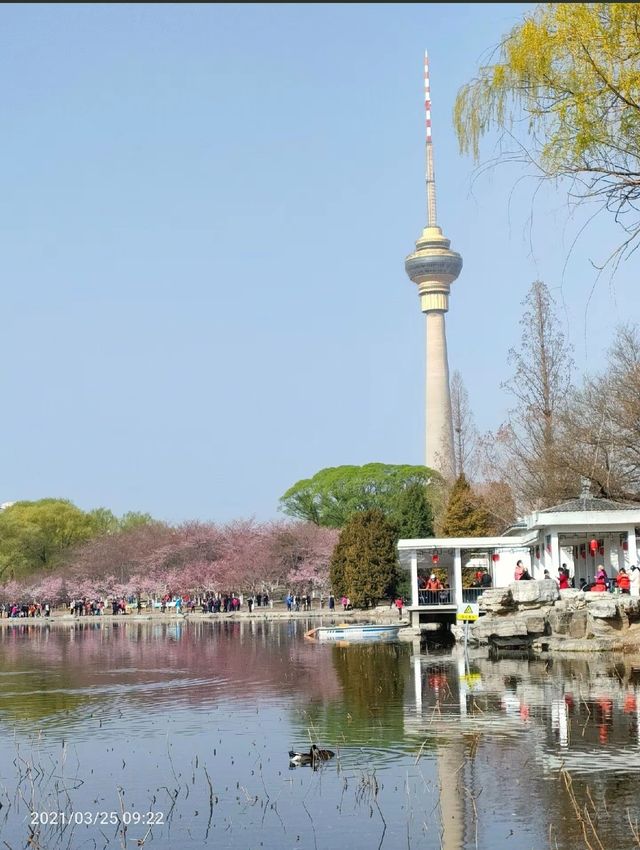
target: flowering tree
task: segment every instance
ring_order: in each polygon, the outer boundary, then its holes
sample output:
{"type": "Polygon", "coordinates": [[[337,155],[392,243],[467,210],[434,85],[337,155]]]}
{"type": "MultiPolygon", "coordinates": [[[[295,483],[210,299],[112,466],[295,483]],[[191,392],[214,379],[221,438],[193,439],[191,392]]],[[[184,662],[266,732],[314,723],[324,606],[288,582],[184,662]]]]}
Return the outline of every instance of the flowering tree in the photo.
{"type": "Polygon", "coordinates": [[[314,589],[324,593],[328,592],[330,586],[329,571],[331,557],[339,536],[339,530],[317,526],[312,523],[291,524],[290,532],[293,544],[293,550],[290,554],[295,555],[295,562],[291,563],[290,569],[287,576],[289,583],[302,589],[314,589]]]}
{"type": "Polygon", "coordinates": [[[305,589],[325,590],[328,586],[328,565],[338,534],[336,530],[289,520],[262,524],[250,519],[233,521],[222,527],[211,523],[190,522],[174,527],[158,523],[144,523],[124,531],[105,534],[74,550],[67,564],[34,584],[11,582],[0,589],[1,597],[13,600],[31,598],[60,603],[72,598],[88,598],[175,594],[199,596],[211,592],[267,592],[272,596],[290,584],[305,589]]]}

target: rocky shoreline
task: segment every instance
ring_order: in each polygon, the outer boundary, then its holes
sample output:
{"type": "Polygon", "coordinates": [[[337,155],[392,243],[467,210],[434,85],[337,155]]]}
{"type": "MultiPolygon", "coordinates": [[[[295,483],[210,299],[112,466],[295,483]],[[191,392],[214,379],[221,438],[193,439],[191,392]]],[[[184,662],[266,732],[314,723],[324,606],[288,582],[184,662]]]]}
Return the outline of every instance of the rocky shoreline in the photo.
{"type": "Polygon", "coordinates": [[[554,580],[513,582],[507,587],[486,590],[479,598],[479,608],[482,615],[471,627],[471,636],[476,642],[500,648],[528,648],[535,652],[632,652],[640,650],[640,598],[599,592],[585,592],[573,589],[559,590],[554,580]]]}

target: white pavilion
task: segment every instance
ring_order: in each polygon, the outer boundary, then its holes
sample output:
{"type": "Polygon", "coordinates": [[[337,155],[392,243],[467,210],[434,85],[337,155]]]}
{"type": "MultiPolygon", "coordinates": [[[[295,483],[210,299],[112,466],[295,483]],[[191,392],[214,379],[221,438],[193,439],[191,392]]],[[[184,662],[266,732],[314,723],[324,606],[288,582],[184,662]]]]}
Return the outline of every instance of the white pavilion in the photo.
{"type": "Polygon", "coordinates": [[[417,627],[422,623],[450,621],[461,606],[475,603],[483,588],[470,587],[477,572],[485,568],[490,574],[493,587],[505,586],[512,582],[517,561],[521,560],[535,579],[543,579],[545,569],[555,579],[562,564],[567,566],[577,589],[581,580],[592,581],[599,565],[603,565],[609,576],[614,577],[623,565],[627,570],[638,563],[637,541],[640,534],[640,505],[592,497],[586,487],[581,496],[549,508],[531,513],[500,536],[492,537],[402,539],[397,543],[401,565],[410,570],[411,584],[411,600],[405,609],[409,614],[412,626],[417,627]],[[425,581],[436,567],[440,576],[446,574],[444,590],[428,591],[424,589],[425,581]]]}

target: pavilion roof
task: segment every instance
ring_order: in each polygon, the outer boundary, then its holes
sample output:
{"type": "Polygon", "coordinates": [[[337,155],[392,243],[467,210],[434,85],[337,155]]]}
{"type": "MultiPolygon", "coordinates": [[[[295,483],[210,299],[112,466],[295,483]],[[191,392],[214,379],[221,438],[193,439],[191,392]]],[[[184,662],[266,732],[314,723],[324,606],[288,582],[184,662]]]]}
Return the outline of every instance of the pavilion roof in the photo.
{"type": "Polygon", "coordinates": [[[640,510],[640,504],[636,503],[615,501],[610,499],[592,497],[590,496],[582,496],[561,503],[557,505],[538,511],[537,514],[563,513],[587,511],[593,512],[597,511],[640,510]]]}

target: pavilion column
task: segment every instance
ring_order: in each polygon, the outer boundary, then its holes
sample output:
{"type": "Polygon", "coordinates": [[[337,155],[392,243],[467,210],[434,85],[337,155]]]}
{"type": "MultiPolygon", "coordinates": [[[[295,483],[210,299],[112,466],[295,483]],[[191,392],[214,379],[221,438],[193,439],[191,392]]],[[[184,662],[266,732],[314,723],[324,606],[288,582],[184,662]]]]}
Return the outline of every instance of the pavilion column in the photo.
{"type": "Polygon", "coordinates": [[[617,553],[617,568],[619,573],[621,568],[626,566],[625,563],[625,553],[623,548],[621,536],[618,536],[617,553]]]}
{"type": "Polygon", "coordinates": [[[629,565],[631,566],[635,565],[638,566],[637,549],[637,544],[635,530],[635,526],[633,526],[628,529],[627,533],[628,537],[628,543],[629,565]]]}
{"type": "Polygon", "coordinates": [[[550,574],[555,578],[561,566],[560,557],[559,536],[558,531],[554,529],[551,532],[551,565],[550,574]]]}
{"type": "Polygon", "coordinates": [[[412,601],[411,603],[412,607],[417,607],[419,603],[418,590],[418,571],[417,562],[418,564],[417,550],[413,550],[411,553],[410,565],[411,585],[411,593],[412,601]]]}
{"type": "Polygon", "coordinates": [[[463,601],[462,584],[462,567],[461,548],[455,548],[454,553],[454,572],[453,579],[454,599],[457,605],[461,605],[463,601]]]}

